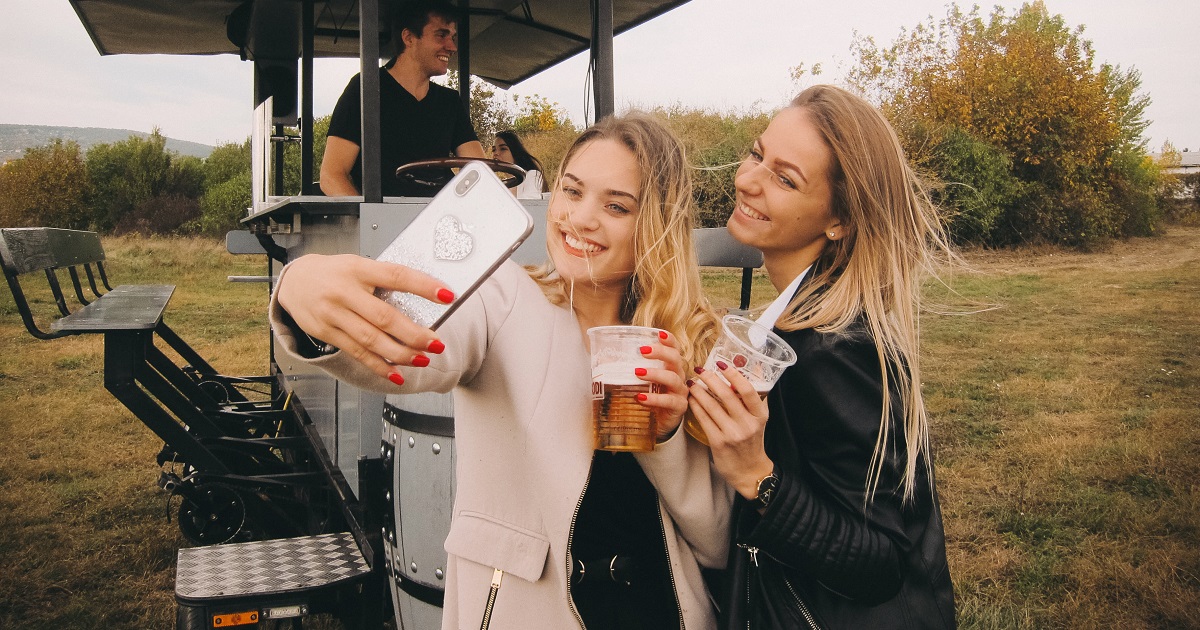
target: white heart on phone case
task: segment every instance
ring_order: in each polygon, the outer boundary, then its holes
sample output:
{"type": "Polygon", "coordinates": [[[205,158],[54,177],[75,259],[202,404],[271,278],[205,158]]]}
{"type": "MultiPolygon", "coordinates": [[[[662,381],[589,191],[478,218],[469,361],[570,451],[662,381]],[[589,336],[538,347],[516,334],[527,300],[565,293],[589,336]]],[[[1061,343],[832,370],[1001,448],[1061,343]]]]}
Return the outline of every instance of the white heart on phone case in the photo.
{"type": "Polygon", "coordinates": [[[472,253],[474,244],[472,236],[462,228],[460,221],[455,217],[447,215],[443,217],[437,222],[434,232],[434,257],[440,260],[457,261],[462,260],[472,253]]]}

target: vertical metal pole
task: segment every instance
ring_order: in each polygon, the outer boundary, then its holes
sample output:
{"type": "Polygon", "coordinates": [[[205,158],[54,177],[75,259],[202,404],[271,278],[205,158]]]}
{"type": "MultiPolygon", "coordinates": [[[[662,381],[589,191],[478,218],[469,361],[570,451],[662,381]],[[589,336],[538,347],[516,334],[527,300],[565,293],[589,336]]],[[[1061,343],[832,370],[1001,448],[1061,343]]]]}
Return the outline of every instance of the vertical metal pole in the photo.
{"type": "Polygon", "coordinates": [[[284,189],[285,153],[285,126],[281,124],[274,125],[274,136],[280,140],[273,141],[274,145],[274,173],[273,193],[277,195],[282,195],[286,194],[284,189]]]}
{"type": "Polygon", "coordinates": [[[379,53],[379,0],[363,0],[359,3],[360,11],[360,58],[361,86],[360,109],[362,113],[360,157],[362,162],[362,193],[366,203],[378,203],[382,201],[381,172],[379,53]]]}
{"type": "Polygon", "coordinates": [[[595,120],[598,121],[615,112],[613,49],[613,0],[593,0],[594,5],[593,26],[592,55],[595,65],[593,77],[593,88],[595,100],[595,120]]]}
{"type": "Polygon", "coordinates": [[[470,0],[459,0],[460,15],[457,30],[459,39],[458,44],[458,68],[460,97],[468,111],[471,103],[470,92],[470,0]]]}
{"type": "Polygon", "coordinates": [[[313,108],[314,86],[313,68],[315,27],[314,4],[313,0],[304,0],[302,26],[303,30],[302,55],[301,117],[301,195],[312,195],[314,191],[314,150],[313,124],[314,112],[313,108]]]}

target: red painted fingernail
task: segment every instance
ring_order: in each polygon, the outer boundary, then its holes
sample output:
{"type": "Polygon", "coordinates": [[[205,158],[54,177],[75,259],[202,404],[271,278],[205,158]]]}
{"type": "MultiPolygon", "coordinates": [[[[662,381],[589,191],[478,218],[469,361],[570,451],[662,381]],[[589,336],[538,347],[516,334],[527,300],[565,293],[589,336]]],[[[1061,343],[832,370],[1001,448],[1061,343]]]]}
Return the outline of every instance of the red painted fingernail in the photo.
{"type": "Polygon", "coordinates": [[[455,298],[455,294],[451,291],[445,288],[440,288],[437,292],[438,299],[444,303],[451,303],[455,298]]]}
{"type": "Polygon", "coordinates": [[[665,331],[659,331],[658,335],[660,339],[664,340],[668,339],[668,333],[665,331]]]}
{"type": "Polygon", "coordinates": [[[690,379],[688,379],[685,384],[689,388],[693,386],[694,384],[694,380],[690,379]]]}
{"type": "Polygon", "coordinates": [[[635,368],[635,375],[641,377],[646,376],[647,372],[647,370],[648,369],[639,367],[640,368],[635,368]]]}
{"type": "Polygon", "coordinates": [[[695,373],[699,375],[699,374],[703,374],[705,370],[701,367],[697,365],[694,369],[695,373]]]}
{"type": "Polygon", "coordinates": [[[649,346],[641,346],[639,349],[641,353],[641,354],[646,355],[652,352],[652,348],[649,346]]]}
{"type": "Polygon", "coordinates": [[[427,356],[423,355],[417,355],[412,358],[411,364],[416,367],[424,367],[429,366],[430,360],[427,356]]]}
{"type": "Polygon", "coordinates": [[[718,368],[719,369],[723,371],[724,370],[728,369],[728,365],[722,361],[716,361],[715,364],[718,368]]]}
{"type": "Polygon", "coordinates": [[[436,354],[441,354],[445,349],[444,344],[439,340],[434,340],[427,346],[427,351],[436,354]]]}
{"type": "Polygon", "coordinates": [[[403,377],[398,373],[394,372],[388,375],[388,379],[392,382],[397,385],[403,385],[404,381],[403,377]]]}
{"type": "Polygon", "coordinates": [[[642,402],[644,402],[648,400],[648,398],[647,394],[643,393],[639,393],[638,395],[637,393],[637,399],[642,402]]]}

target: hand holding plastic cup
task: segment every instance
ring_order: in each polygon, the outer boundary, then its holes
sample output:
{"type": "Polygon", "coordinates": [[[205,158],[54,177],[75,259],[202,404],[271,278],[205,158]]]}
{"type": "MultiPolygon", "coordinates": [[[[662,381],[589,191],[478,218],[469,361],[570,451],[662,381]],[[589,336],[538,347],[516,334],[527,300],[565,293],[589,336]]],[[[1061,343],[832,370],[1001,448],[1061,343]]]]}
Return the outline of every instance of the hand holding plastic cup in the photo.
{"type": "Polygon", "coordinates": [[[642,393],[658,393],[658,385],[642,380],[634,374],[636,368],[663,368],[663,361],[644,358],[639,348],[659,342],[658,329],[634,326],[605,326],[591,328],[587,332],[590,341],[592,361],[592,403],[595,444],[596,449],[616,451],[652,451],[656,442],[656,423],[652,409],[638,401],[637,396],[642,393]]]}
{"type": "MultiPolygon", "coordinates": [[[[778,380],[786,368],[796,363],[797,357],[793,349],[780,337],[765,326],[744,317],[727,314],[722,320],[721,333],[706,361],[704,369],[720,375],[722,371],[715,366],[718,360],[738,370],[751,384],[761,397],[765,397],[778,380]]],[[[689,414],[686,419],[685,430],[703,444],[708,444],[707,437],[698,422],[689,414]]]]}

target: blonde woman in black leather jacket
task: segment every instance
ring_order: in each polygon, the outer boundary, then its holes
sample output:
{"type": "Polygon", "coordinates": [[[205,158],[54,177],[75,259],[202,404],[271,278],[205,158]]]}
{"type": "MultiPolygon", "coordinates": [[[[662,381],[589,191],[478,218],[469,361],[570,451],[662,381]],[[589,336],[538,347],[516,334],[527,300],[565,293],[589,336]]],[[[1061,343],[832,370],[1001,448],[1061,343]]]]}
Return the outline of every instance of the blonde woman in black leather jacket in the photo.
{"type": "Polygon", "coordinates": [[[773,119],[736,173],[737,204],[727,227],[736,239],[763,251],[765,268],[781,296],[766,321],[796,350],[799,358],[763,401],[731,365],[720,369],[734,388],[712,373],[700,373],[691,386],[691,408],[711,442],[715,467],[737,492],[728,587],[721,611],[724,624],[741,628],[953,628],[955,615],[941,516],[934,482],[928,422],[921,395],[917,320],[920,274],[938,252],[950,254],[937,214],[909,167],[896,136],[881,114],[862,99],[832,86],[816,86],[803,92],[773,119]]]}

